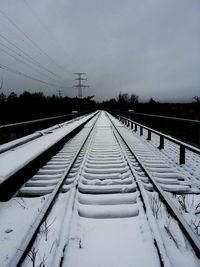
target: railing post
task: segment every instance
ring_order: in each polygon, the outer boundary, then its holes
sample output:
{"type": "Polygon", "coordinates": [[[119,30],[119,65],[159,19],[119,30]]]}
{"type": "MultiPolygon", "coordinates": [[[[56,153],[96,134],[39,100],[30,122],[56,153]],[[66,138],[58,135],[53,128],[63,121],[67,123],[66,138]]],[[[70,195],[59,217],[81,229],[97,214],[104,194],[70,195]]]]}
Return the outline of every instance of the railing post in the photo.
{"type": "Polygon", "coordinates": [[[140,136],[144,135],[143,134],[143,128],[144,127],[140,126],[140,136]]]}
{"type": "Polygon", "coordinates": [[[131,131],[133,128],[133,122],[131,120],[131,131]]]}
{"type": "Polygon", "coordinates": [[[182,165],[180,164],[185,164],[185,146],[181,144],[180,146],[179,157],[179,164],[182,165]]]}
{"type": "Polygon", "coordinates": [[[135,124],[134,132],[137,132],[137,124],[135,124]]]}
{"type": "Polygon", "coordinates": [[[147,139],[149,142],[151,139],[151,130],[148,130],[148,134],[147,139]]]}
{"type": "Polygon", "coordinates": [[[164,149],[164,138],[161,134],[160,137],[160,143],[158,147],[158,149],[164,149]]]}

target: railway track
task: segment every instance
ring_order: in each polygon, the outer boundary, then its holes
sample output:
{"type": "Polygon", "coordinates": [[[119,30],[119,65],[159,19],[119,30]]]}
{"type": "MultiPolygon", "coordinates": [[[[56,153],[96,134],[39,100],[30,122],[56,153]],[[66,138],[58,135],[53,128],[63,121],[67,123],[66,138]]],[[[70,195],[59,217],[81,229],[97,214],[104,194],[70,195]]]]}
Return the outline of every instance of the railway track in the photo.
{"type": "MultiPolygon", "coordinates": [[[[155,154],[136,139],[113,117],[105,112],[101,112],[85,125],[83,129],[73,138],[69,141],[40,168],[17,192],[14,198],[15,204],[11,211],[17,206],[21,206],[20,214],[27,214],[34,205],[38,211],[33,211],[29,222],[32,226],[25,230],[21,239],[12,249],[12,253],[4,259],[3,266],[119,266],[141,266],[199,266],[199,240],[189,227],[178,210],[170,199],[172,193],[190,193],[190,187],[184,177],[180,175],[166,163],[159,159],[155,154]]],[[[7,228],[4,236],[12,235],[13,229],[7,228]]],[[[12,198],[8,203],[4,203],[5,206],[11,204],[12,198]]]]}

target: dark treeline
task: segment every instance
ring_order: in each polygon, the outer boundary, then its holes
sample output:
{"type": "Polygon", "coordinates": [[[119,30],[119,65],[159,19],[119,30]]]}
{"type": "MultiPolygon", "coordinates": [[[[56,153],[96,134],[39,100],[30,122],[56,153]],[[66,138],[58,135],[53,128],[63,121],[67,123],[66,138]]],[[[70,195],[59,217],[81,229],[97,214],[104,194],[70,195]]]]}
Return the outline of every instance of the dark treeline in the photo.
{"type": "Polygon", "coordinates": [[[70,113],[74,110],[82,111],[95,109],[96,108],[94,99],[92,100],[93,96],[81,99],[78,98],[60,97],[54,95],[50,96],[44,96],[42,92],[36,93],[30,93],[26,91],[18,96],[13,92],[7,97],[2,93],[0,96],[0,125],[4,124],[17,122],[47,117],[63,115],[70,113]]]}
{"type": "Polygon", "coordinates": [[[97,104],[93,99],[93,95],[82,99],[77,98],[59,97],[54,95],[50,96],[44,96],[44,94],[40,92],[36,93],[31,93],[26,91],[19,95],[13,92],[6,97],[2,92],[0,95],[0,125],[4,124],[17,122],[47,117],[62,115],[70,113],[74,110],[81,111],[85,111],[97,109],[116,110],[123,112],[124,111],[133,110],[137,112],[167,116],[172,116],[193,119],[200,119],[200,98],[198,97],[191,98],[191,103],[161,103],[156,101],[152,98],[146,102],[140,102],[138,96],[134,94],[120,93],[116,99],[114,98],[97,104]]]}
{"type": "Polygon", "coordinates": [[[191,98],[191,103],[161,103],[156,101],[152,98],[150,98],[150,100],[146,102],[141,102],[139,101],[139,97],[134,94],[128,95],[130,94],[124,93],[125,94],[119,93],[117,99],[111,99],[107,101],[105,101],[99,104],[100,108],[110,110],[108,109],[117,110],[123,111],[134,110],[135,112],[142,113],[153,114],[163,116],[169,116],[183,118],[200,120],[200,97],[196,96],[192,99],[191,98]]]}

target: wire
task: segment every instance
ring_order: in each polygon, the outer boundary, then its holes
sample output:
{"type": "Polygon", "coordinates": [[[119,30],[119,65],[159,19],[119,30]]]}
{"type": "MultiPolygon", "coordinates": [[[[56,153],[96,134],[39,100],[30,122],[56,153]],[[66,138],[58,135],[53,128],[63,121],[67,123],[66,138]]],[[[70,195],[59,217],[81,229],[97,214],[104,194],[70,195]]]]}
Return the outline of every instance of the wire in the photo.
{"type": "Polygon", "coordinates": [[[54,87],[63,88],[72,88],[70,87],[65,86],[60,86],[56,84],[50,83],[34,77],[22,72],[8,66],[1,64],[0,63],[0,68],[9,72],[11,72],[24,77],[38,82],[54,87]]]}
{"type": "Polygon", "coordinates": [[[43,54],[51,60],[57,67],[62,68],[62,67],[57,64],[55,60],[44,51],[28,36],[16,23],[5,13],[0,9],[0,13],[15,27],[18,31],[26,37],[26,39],[28,39],[33,45],[35,47],[39,50],[41,54],[43,54]]]}
{"type": "MultiPolygon", "coordinates": [[[[40,73],[40,70],[37,69],[28,63],[24,61],[19,58],[18,58],[15,56],[11,54],[5,50],[1,48],[0,51],[1,51],[9,56],[13,58],[17,61],[18,61],[23,64],[31,68],[40,73]]],[[[44,75],[50,79],[56,82],[60,83],[60,82],[54,79],[48,75],[46,74],[42,74],[43,75],[44,75]]],[[[1,45],[5,46],[4,45],[0,43],[0,45],[1,45]]],[[[16,54],[19,56],[21,55],[16,54]]],[[[61,86],[63,86],[62,83],[61,86]]]]}
{"type": "Polygon", "coordinates": [[[26,59],[30,61],[28,62],[33,62],[31,63],[43,69],[49,73],[55,76],[60,79],[60,77],[56,74],[42,65],[41,63],[36,60],[31,56],[25,52],[20,48],[17,46],[7,38],[0,33],[0,37],[3,39],[18,50],[27,57],[30,59],[26,59]]]}
{"type": "MultiPolygon", "coordinates": [[[[53,39],[57,46],[59,46],[66,54],[66,50],[65,52],[63,47],[61,47],[61,46],[58,42],[54,35],[53,34],[43,22],[40,17],[31,6],[26,0],[22,0],[32,14],[36,19],[36,20],[43,28],[50,37],[51,35],[52,40],[53,39]]],[[[62,69],[63,71],[63,68],[62,69]]]]}

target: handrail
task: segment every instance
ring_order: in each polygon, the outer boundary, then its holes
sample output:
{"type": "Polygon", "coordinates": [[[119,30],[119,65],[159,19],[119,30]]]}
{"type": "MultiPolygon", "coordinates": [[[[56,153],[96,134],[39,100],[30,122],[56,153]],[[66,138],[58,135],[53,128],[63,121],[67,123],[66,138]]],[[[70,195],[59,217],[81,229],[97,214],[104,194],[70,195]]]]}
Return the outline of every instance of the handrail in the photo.
{"type": "Polygon", "coordinates": [[[24,138],[27,134],[31,134],[35,132],[35,131],[40,132],[41,128],[46,128],[51,126],[57,124],[63,123],[64,121],[68,121],[72,119],[76,119],[76,118],[89,113],[93,111],[91,110],[87,110],[89,111],[81,112],[75,112],[69,113],[65,115],[61,115],[57,116],[42,118],[34,120],[25,121],[9,124],[4,125],[0,125],[0,145],[2,145],[6,143],[23,137],[24,138]]]}
{"type": "MultiPolygon", "coordinates": [[[[180,118],[169,116],[165,116],[153,114],[150,114],[137,112],[133,111],[135,112],[131,112],[132,115],[139,115],[155,118],[157,118],[171,120],[180,122],[184,122],[200,125],[200,121],[198,120],[188,119],[184,118],[180,118]]],[[[127,114],[130,114],[130,112],[127,111],[127,114]]]]}
{"type": "Polygon", "coordinates": [[[0,126],[0,131],[3,130],[8,129],[6,128],[11,128],[23,126],[37,123],[41,122],[48,121],[60,118],[71,117],[69,116],[74,117],[83,113],[86,113],[84,112],[80,112],[76,113],[72,113],[64,115],[49,117],[40,119],[32,120],[21,122],[11,124],[3,125],[0,126]]]}
{"type": "Polygon", "coordinates": [[[128,128],[130,124],[131,125],[131,129],[133,129],[133,125],[135,125],[134,130],[136,133],[138,125],[140,128],[140,134],[142,137],[143,133],[143,129],[146,129],[148,132],[147,140],[151,141],[151,133],[153,133],[160,136],[160,143],[158,147],[160,149],[164,149],[164,139],[166,139],[170,141],[179,145],[180,152],[179,153],[179,164],[185,164],[185,151],[186,149],[200,155],[200,149],[185,143],[174,138],[159,131],[153,129],[137,122],[129,119],[125,117],[114,113],[122,123],[126,124],[126,125],[128,128]]]}

